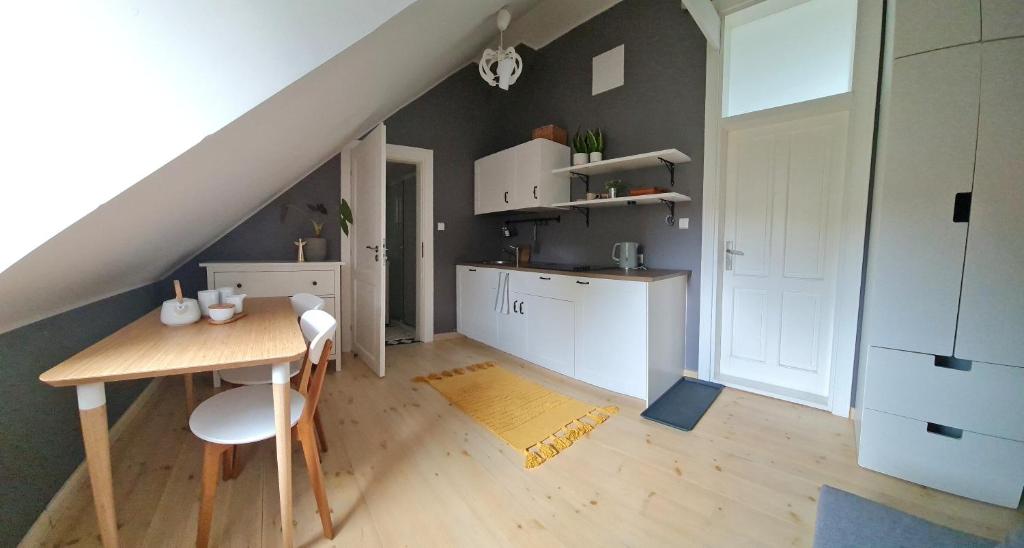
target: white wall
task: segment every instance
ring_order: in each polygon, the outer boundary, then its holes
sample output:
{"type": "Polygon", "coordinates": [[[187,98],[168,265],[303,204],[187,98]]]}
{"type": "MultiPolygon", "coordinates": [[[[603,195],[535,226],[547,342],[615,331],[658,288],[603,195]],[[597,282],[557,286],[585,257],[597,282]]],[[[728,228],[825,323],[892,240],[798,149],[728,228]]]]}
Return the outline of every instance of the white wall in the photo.
{"type": "Polygon", "coordinates": [[[0,203],[20,205],[6,208],[0,218],[0,272],[52,236],[368,34],[410,4],[413,0],[219,0],[176,0],[172,2],[147,2],[140,0],[35,0],[6,3],[0,10],[0,61],[3,83],[0,89],[0,118],[3,122],[0,162],[0,203]]]}

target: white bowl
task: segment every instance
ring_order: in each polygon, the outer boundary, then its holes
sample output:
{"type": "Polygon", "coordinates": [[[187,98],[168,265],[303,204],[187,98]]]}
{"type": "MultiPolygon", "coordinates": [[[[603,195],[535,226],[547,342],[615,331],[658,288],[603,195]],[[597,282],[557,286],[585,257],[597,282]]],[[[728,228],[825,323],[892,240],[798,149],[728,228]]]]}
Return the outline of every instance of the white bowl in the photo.
{"type": "Polygon", "coordinates": [[[235,313],[235,307],[231,304],[218,304],[209,306],[210,318],[215,321],[225,321],[231,319],[235,313]]]}

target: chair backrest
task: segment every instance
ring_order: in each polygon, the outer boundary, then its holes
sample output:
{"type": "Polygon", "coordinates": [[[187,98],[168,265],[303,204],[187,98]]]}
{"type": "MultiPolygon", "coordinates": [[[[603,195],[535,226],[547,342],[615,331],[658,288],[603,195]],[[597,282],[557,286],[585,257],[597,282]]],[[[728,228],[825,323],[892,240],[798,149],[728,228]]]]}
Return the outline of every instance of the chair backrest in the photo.
{"type": "Polygon", "coordinates": [[[305,338],[310,341],[304,362],[299,385],[299,390],[306,398],[307,405],[303,408],[303,415],[312,414],[316,408],[322,388],[326,372],[329,366],[330,354],[333,347],[337,323],[334,317],[322,310],[310,310],[302,314],[300,321],[300,327],[305,338]],[[314,356],[317,361],[313,363],[314,356]]]}
{"type": "Polygon", "coordinates": [[[301,317],[304,313],[310,310],[324,310],[325,302],[321,297],[307,293],[299,293],[292,296],[290,299],[291,304],[296,315],[301,317]]]}

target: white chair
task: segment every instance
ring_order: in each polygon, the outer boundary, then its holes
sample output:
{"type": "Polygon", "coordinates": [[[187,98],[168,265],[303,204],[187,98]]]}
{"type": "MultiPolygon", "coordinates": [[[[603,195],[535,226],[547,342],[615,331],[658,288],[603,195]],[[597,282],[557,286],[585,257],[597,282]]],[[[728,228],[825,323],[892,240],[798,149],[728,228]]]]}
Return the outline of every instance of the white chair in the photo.
{"type": "MultiPolygon", "coordinates": [[[[193,433],[205,442],[202,477],[202,491],[196,545],[201,548],[208,545],[213,516],[213,504],[222,462],[225,481],[238,474],[235,464],[235,446],[271,439],[276,435],[272,384],[259,384],[240,387],[220,393],[208,399],[198,406],[189,419],[189,425],[193,433]]],[[[322,390],[336,327],[336,320],[323,310],[307,311],[300,320],[301,329],[310,343],[304,360],[298,390],[291,389],[290,402],[290,415],[293,435],[301,444],[323,528],[325,538],[333,539],[333,526],[321,468],[313,419],[322,390]],[[309,356],[319,356],[315,366],[309,356]]]]}
{"type": "MultiPolygon", "coordinates": [[[[271,366],[257,366],[219,371],[220,380],[236,385],[271,384],[271,366]]],[[[289,298],[297,317],[301,317],[304,313],[310,310],[323,310],[326,302],[320,297],[306,293],[299,293],[289,298]]],[[[300,372],[302,361],[291,364],[290,375],[292,378],[300,372]]],[[[311,342],[307,338],[307,343],[311,342]]]]}

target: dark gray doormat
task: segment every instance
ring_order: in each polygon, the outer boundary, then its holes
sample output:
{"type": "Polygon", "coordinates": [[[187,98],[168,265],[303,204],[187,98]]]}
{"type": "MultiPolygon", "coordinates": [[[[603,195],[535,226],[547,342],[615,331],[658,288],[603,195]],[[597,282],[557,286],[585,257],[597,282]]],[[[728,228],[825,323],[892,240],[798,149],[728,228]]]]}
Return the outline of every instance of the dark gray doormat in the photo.
{"type": "Polygon", "coordinates": [[[641,414],[644,418],[686,431],[692,430],[703,416],[721,392],[723,385],[695,379],[682,378],[645,410],[641,414]]]}

